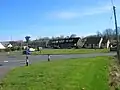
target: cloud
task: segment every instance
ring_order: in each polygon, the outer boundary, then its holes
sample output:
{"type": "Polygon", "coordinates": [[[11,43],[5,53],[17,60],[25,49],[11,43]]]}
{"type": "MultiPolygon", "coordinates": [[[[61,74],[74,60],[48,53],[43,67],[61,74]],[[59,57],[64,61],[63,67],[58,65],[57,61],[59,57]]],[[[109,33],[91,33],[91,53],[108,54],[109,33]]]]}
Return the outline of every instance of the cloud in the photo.
{"type": "Polygon", "coordinates": [[[59,11],[50,13],[49,16],[53,18],[64,19],[69,19],[80,18],[81,17],[93,15],[106,13],[111,12],[112,12],[112,6],[110,5],[105,5],[105,6],[90,8],[83,9],[81,12],[78,8],[76,11],[76,9],[73,11],[68,10],[70,11],[59,11]]]}
{"type": "Polygon", "coordinates": [[[59,18],[63,18],[67,19],[74,18],[79,16],[79,13],[73,12],[55,12],[51,14],[52,17],[59,18]]]}

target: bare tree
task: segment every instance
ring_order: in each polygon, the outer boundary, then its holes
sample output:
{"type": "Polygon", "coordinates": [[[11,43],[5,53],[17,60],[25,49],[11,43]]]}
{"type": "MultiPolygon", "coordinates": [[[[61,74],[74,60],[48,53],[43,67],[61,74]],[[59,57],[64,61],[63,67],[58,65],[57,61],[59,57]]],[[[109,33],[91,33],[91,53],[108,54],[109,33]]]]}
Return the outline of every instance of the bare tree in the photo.
{"type": "Polygon", "coordinates": [[[73,34],[69,37],[73,38],[77,36],[76,34],[73,34]]]}
{"type": "Polygon", "coordinates": [[[102,33],[98,31],[97,32],[97,37],[102,37],[102,33]]]}
{"type": "Polygon", "coordinates": [[[64,37],[64,35],[60,35],[59,39],[60,38],[63,39],[64,37]]]}
{"type": "Polygon", "coordinates": [[[66,38],[71,38],[68,36],[66,36],[66,38]]]}
{"type": "Polygon", "coordinates": [[[52,35],[52,39],[55,39],[54,35],[53,37],[52,35]]]}
{"type": "Polygon", "coordinates": [[[111,29],[107,29],[103,32],[103,36],[104,36],[109,39],[113,39],[112,38],[114,34],[114,31],[111,29]]]}

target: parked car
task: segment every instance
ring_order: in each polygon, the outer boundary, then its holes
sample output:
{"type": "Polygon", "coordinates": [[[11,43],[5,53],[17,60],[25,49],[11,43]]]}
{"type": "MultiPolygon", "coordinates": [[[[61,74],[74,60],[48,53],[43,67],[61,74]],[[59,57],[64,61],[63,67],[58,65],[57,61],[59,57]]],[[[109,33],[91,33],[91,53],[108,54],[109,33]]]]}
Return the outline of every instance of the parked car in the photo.
{"type": "Polygon", "coordinates": [[[111,51],[117,51],[117,45],[115,44],[116,45],[111,45],[110,50],[111,51]]]}

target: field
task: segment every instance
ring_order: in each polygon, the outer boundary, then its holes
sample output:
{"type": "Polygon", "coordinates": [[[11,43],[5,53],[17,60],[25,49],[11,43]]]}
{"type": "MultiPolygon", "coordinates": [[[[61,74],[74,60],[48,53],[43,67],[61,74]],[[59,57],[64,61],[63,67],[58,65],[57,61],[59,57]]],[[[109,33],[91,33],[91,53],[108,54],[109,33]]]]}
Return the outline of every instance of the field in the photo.
{"type": "Polygon", "coordinates": [[[45,54],[81,54],[94,53],[104,53],[109,52],[109,49],[95,49],[97,50],[93,49],[45,49],[41,50],[41,54],[40,52],[35,52],[31,53],[34,55],[45,54]]]}
{"type": "Polygon", "coordinates": [[[61,60],[56,60],[49,62],[39,62],[41,63],[34,64],[28,67],[20,67],[12,70],[6,77],[0,85],[0,90],[109,90],[108,83],[108,70],[109,62],[111,58],[109,57],[96,57],[92,58],[76,58],[61,60]],[[83,88],[85,89],[82,89],[83,88]]]}

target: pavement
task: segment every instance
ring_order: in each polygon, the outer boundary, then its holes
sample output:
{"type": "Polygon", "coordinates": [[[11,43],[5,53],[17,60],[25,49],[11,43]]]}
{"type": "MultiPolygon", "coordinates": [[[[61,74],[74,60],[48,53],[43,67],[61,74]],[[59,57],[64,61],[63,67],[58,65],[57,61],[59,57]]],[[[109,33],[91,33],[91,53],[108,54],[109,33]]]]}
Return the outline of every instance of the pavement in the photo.
{"type": "MultiPolygon", "coordinates": [[[[20,66],[24,66],[25,64],[25,55],[16,54],[10,55],[4,54],[0,54],[0,78],[1,78],[6,75],[7,72],[13,68],[20,66]]],[[[115,52],[111,52],[109,53],[101,53],[87,54],[76,54],[62,55],[51,55],[51,60],[58,60],[62,59],[77,58],[85,58],[89,57],[104,56],[113,56],[117,54],[115,52]]],[[[31,55],[30,54],[29,59],[30,64],[41,61],[47,61],[48,57],[47,55],[31,55]]]]}

